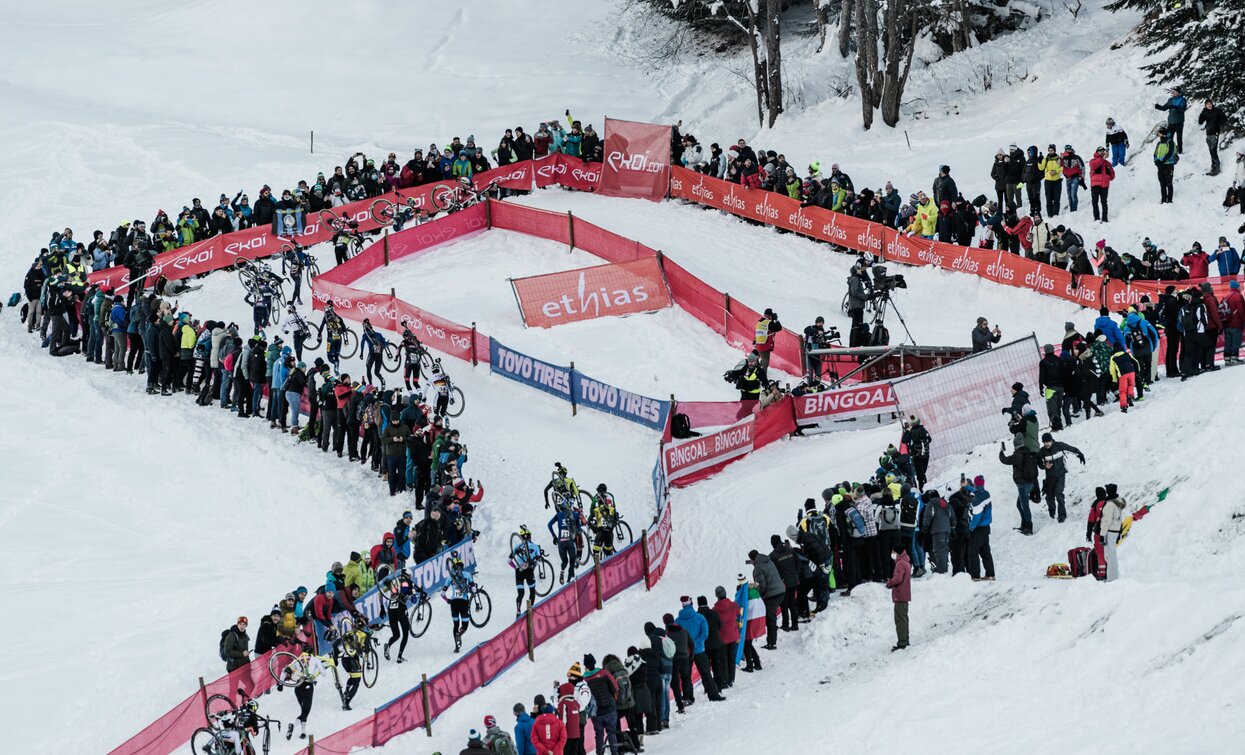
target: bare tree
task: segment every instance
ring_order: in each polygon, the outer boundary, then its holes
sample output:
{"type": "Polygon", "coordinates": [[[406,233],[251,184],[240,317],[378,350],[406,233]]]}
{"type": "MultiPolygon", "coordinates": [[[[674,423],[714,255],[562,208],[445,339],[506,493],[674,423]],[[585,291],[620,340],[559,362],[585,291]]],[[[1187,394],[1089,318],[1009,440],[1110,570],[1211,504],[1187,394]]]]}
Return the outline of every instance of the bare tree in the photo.
{"type": "Polygon", "coordinates": [[[841,57],[847,58],[850,51],[850,38],[855,0],[840,0],[840,6],[838,40],[839,50],[841,57]]]}
{"type": "Polygon", "coordinates": [[[756,94],[758,122],[763,125],[767,122],[772,128],[783,109],[783,99],[781,61],[781,20],[782,0],[748,0],[742,3],[742,13],[737,13],[720,0],[700,0],[701,4],[714,16],[719,16],[742,32],[747,41],[753,64],[753,83],[756,94]]]}
{"type": "MultiPolygon", "coordinates": [[[[858,85],[861,91],[863,124],[865,129],[871,128],[875,111],[880,109],[883,122],[892,127],[898,123],[900,105],[909,74],[918,34],[920,14],[913,0],[850,0],[856,19],[856,69],[858,85]]],[[[843,30],[852,12],[844,4],[840,19],[840,50],[845,47],[843,30]]]]}

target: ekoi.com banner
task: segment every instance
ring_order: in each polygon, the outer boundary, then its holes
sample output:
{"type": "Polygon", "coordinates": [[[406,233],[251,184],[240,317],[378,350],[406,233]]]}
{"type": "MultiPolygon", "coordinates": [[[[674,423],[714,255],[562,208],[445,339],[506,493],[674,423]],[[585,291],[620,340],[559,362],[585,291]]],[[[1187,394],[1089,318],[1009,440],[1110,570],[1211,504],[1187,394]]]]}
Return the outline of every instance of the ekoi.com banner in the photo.
{"type": "Polygon", "coordinates": [[[512,280],[524,323],[530,327],[548,327],[602,317],[648,312],[672,306],[673,302],[664,280],[659,261],[655,256],[629,262],[603,265],[512,280]]]}

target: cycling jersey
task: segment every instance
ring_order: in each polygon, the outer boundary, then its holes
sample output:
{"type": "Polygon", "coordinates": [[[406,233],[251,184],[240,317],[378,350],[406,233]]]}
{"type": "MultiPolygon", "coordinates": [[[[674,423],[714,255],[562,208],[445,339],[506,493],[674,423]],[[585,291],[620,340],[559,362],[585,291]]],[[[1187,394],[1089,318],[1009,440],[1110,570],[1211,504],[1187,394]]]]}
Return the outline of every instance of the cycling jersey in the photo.
{"type": "Polygon", "coordinates": [[[579,515],[570,511],[560,510],[551,519],[548,524],[549,530],[557,542],[564,542],[573,541],[582,527],[582,521],[579,515]]]}
{"type": "Polygon", "coordinates": [[[529,569],[542,554],[540,546],[530,541],[521,541],[515,547],[512,552],[511,557],[512,564],[515,569],[529,569]]]}
{"type": "Polygon", "coordinates": [[[470,574],[461,571],[455,574],[452,573],[447,584],[443,589],[443,593],[447,594],[449,600],[465,600],[469,598],[471,593],[472,578],[470,574]]]}

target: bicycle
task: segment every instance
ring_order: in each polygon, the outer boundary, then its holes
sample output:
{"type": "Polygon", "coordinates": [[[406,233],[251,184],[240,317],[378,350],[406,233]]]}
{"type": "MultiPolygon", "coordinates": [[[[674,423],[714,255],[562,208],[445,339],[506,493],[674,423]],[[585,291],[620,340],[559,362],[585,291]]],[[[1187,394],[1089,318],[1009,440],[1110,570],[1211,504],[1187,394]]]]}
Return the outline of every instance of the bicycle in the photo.
{"type": "MultiPolygon", "coordinates": [[[[271,656],[269,662],[269,672],[278,685],[296,687],[306,682],[314,681],[306,665],[299,656],[287,651],[278,651],[271,656]]],[[[337,663],[330,655],[321,655],[323,665],[331,670],[335,687],[343,704],[345,703],[345,691],[342,685],[337,663]]],[[[325,631],[325,640],[331,644],[340,636],[331,628],[325,631]]],[[[376,679],[376,672],[372,671],[372,684],[376,679]]],[[[378,670],[378,659],[373,667],[378,670]]]]}
{"type": "Polygon", "coordinates": [[[432,610],[432,603],[429,595],[420,586],[415,586],[417,593],[413,598],[408,613],[412,636],[416,638],[422,637],[430,625],[432,610]]]}
{"type": "Polygon", "coordinates": [[[394,342],[387,342],[382,351],[382,356],[381,365],[384,370],[390,373],[396,373],[403,365],[402,345],[394,342]]]}
{"type": "Polygon", "coordinates": [[[399,231],[412,220],[419,219],[419,224],[425,221],[420,215],[423,211],[416,199],[412,197],[403,198],[399,192],[398,197],[404,201],[396,202],[382,197],[378,198],[370,205],[369,212],[373,220],[382,226],[392,226],[399,231]]]}
{"type": "MultiPolygon", "coordinates": [[[[342,340],[340,355],[341,359],[351,359],[359,350],[359,337],[350,327],[344,327],[341,332],[342,340]]],[[[317,325],[308,322],[308,334],[304,342],[305,348],[312,350],[317,349],[324,340],[324,332],[325,326],[323,322],[317,325]]]]}
{"type": "Polygon", "coordinates": [[[445,383],[448,400],[445,412],[445,416],[452,418],[456,418],[461,415],[465,408],[465,398],[463,392],[458,387],[453,385],[452,381],[449,376],[443,374],[442,377],[445,383]]]}
{"type": "Polygon", "coordinates": [[[498,187],[501,179],[495,179],[481,189],[465,188],[459,188],[448,185],[439,185],[434,188],[431,194],[431,202],[437,210],[451,213],[468,208],[486,200],[488,192],[498,187]],[[462,194],[467,195],[460,198],[462,194]]]}
{"type": "Polygon", "coordinates": [[[486,591],[474,582],[470,582],[470,595],[468,604],[470,623],[477,628],[484,628],[491,617],[491,599],[486,591]]]}
{"type": "MultiPolygon", "coordinates": [[[[197,729],[191,737],[192,752],[210,755],[236,755],[236,750],[231,738],[226,735],[225,731],[237,731],[244,755],[256,755],[247,726],[239,726],[239,709],[227,695],[217,694],[205,700],[205,710],[208,726],[197,729]]],[[[281,721],[263,716],[252,710],[250,714],[250,725],[263,728],[263,737],[261,741],[262,752],[266,755],[271,751],[271,726],[275,724],[279,733],[283,725],[281,721]]],[[[239,687],[238,694],[245,706],[254,701],[239,687]]],[[[292,723],[286,735],[287,740],[291,738],[293,729],[292,723]]]]}
{"type": "Polygon", "coordinates": [[[363,686],[371,689],[377,680],[379,665],[379,655],[376,648],[377,641],[372,630],[368,627],[365,618],[346,615],[339,620],[338,633],[341,638],[342,649],[345,654],[356,656],[360,659],[363,686]]]}
{"type": "MultiPolygon", "coordinates": [[[[614,541],[613,539],[614,553],[608,555],[602,554],[601,560],[613,555],[633,542],[633,534],[629,524],[623,518],[619,512],[613,525],[614,541]]],[[[594,548],[598,545],[594,531],[592,539],[592,547],[586,548],[580,553],[580,564],[585,565],[591,562],[594,548]]]]}
{"type": "MultiPolygon", "coordinates": [[[[555,570],[542,549],[541,554],[531,560],[535,585],[534,589],[537,597],[545,597],[553,590],[555,570]]],[[[511,536],[511,554],[516,553],[516,539],[520,536],[514,532],[511,536]]]]}

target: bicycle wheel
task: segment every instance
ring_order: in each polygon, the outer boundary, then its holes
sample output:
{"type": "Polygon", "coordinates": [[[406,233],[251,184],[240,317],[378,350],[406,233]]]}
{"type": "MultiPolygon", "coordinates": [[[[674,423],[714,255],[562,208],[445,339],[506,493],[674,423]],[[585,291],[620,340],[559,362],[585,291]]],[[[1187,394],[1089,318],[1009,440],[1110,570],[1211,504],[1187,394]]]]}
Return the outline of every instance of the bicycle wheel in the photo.
{"type": "Polygon", "coordinates": [[[322,327],[309,326],[307,336],[304,341],[304,347],[309,350],[316,350],[321,344],[323,331],[322,327]]]}
{"type": "Polygon", "coordinates": [[[235,262],[235,266],[240,281],[245,289],[249,291],[254,287],[256,273],[249,259],[239,256],[235,262]]]}
{"type": "Polygon", "coordinates": [[[379,657],[374,647],[368,647],[362,658],[362,682],[365,687],[372,688],[375,684],[378,677],[379,663],[379,657]]]}
{"type": "Polygon", "coordinates": [[[386,344],[382,356],[382,366],[385,371],[392,373],[396,373],[402,365],[402,349],[398,344],[390,342],[386,344]]]}
{"type": "Polygon", "coordinates": [[[455,418],[461,415],[465,407],[465,399],[461,390],[456,386],[451,386],[449,392],[449,398],[445,415],[451,418],[455,418]]]}
{"type": "Polygon", "coordinates": [[[432,606],[430,601],[425,597],[418,600],[410,610],[408,616],[412,631],[412,635],[417,638],[422,637],[427,630],[430,624],[432,611],[432,606]]]}
{"type": "Polygon", "coordinates": [[[579,565],[583,567],[592,562],[592,553],[591,540],[588,536],[577,540],[577,553],[579,565]]]}
{"type": "Polygon", "coordinates": [[[615,523],[614,530],[615,550],[619,550],[623,544],[630,544],[633,540],[632,531],[628,523],[620,519],[615,523]]]}
{"type": "Polygon", "coordinates": [[[340,353],[341,358],[346,359],[353,358],[357,353],[360,345],[358,336],[354,331],[349,328],[345,328],[342,333],[342,343],[340,353]]]}
{"type": "Polygon", "coordinates": [[[197,754],[216,755],[232,755],[233,751],[232,745],[214,730],[205,727],[195,730],[191,740],[192,752],[197,754]]]}
{"type": "Polygon", "coordinates": [[[429,353],[427,349],[421,346],[420,349],[419,360],[421,367],[421,374],[426,374],[431,370],[433,357],[429,353]]]}
{"type": "Polygon", "coordinates": [[[452,186],[444,184],[440,184],[433,187],[430,197],[432,203],[435,208],[443,211],[448,209],[455,204],[454,199],[455,192],[452,186]]]}
{"type": "Polygon", "coordinates": [[[488,622],[491,616],[491,600],[487,592],[482,588],[476,588],[469,604],[470,623],[477,628],[483,628],[488,622]]]}
{"type": "Polygon", "coordinates": [[[276,683],[280,685],[296,686],[306,677],[306,669],[301,659],[293,653],[282,651],[273,654],[268,663],[268,667],[270,674],[276,683]]]}
{"type": "Polygon", "coordinates": [[[331,231],[338,231],[343,225],[341,218],[331,209],[326,209],[321,211],[319,217],[320,223],[326,227],[331,231]]]}
{"type": "Polygon", "coordinates": [[[218,729],[221,716],[231,715],[236,712],[237,707],[227,695],[219,694],[214,694],[205,700],[205,715],[210,727],[218,729]]]}
{"type": "Polygon", "coordinates": [[[370,206],[370,215],[375,222],[383,226],[388,226],[394,224],[396,213],[396,205],[390,200],[383,198],[377,198],[370,206]]]}
{"type": "Polygon", "coordinates": [[[591,511],[593,500],[592,496],[587,492],[581,489],[578,493],[580,501],[586,511],[591,511]]]}
{"type": "Polygon", "coordinates": [[[535,582],[535,592],[538,597],[543,597],[547,595],[552,591],[554,584],[554,569],[546,557],[542,556],[536,560],[534,572],[535,582]]]}
{"type": "Polygon", "coordinates": [[[313,257],[309,256],[307,262],[303,268],[306,273],[308,286],[310,286],[313,278],[320,275],[320,269],[317,260],[313,257]]]}

